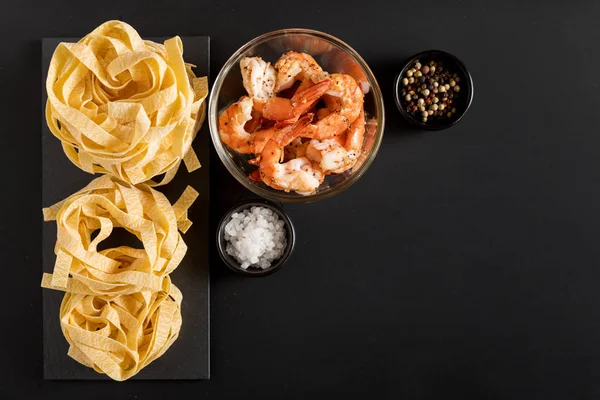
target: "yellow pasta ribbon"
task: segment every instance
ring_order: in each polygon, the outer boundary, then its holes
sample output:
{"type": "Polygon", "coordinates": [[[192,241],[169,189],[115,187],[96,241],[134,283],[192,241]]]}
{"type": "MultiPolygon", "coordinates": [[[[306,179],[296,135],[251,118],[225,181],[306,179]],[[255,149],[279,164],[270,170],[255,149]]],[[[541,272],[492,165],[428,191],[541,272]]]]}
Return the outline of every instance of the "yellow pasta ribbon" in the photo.
{"type": "Polygon", "coordinates": [[[87,186],[54,206],[44,209],[45,220],[56,220],[57,230],[57,239],[55,250],[57,257],[53,274],[46,276],[43,287],[92,295],[124,295],[146,290],[159,291],[169,285],[168,276],[179,264],[188,249],[178,230],[178,225],[188,229],[191,224],[187,217],[187,210],[199,194],[189,186],[173,207],[163,194],[144,184],[136,186],[123,182],[112,176],[105,175],[94,180],[87,186]],[[98,245],[110,235],[114,228],[123,228],[137,237],[143,243],[143,249],[122,246],[97,251],[98,245]],[[92,239],[94,231],[98,235],[92,239]]]}
{"type": "Polygon", "coordinates": [[[67,354],[77,361],[117,381],[122,381],[130,378],[165,352],[177,338],[182,324],[181,311],[182,293],[171,283],[164,290],[155,292],[147,291],[117,296],[91,295],[72,293],[66,293],[61,304],[60,315],[61,329],[70,346],[67,354]]]}
{"type": "Polygon", "coordinates": [[[183,59],[183,47],[180,37],[174,37],[161,44],[143,40],[131,26],[121,21],[107,21],[76,43],[61,43],[54,52],[49,69],[46,84],[48,99],[46,106],[46,119],[50,130],[62,143],[64,152],[73,163],[86,172],[112,174],[125,182],[136,184],[145,182],[152,186],[164,185],[172,179],[183,160],[189,172],[199,168],[200,164],[191,146],[193,140],[204,119],[206,107],[204,101],[208,93],[208,82],[206,77],[197,78],[183,59]],[[151,178],[165,173],[161,181],[155,182],[151,178]]]}

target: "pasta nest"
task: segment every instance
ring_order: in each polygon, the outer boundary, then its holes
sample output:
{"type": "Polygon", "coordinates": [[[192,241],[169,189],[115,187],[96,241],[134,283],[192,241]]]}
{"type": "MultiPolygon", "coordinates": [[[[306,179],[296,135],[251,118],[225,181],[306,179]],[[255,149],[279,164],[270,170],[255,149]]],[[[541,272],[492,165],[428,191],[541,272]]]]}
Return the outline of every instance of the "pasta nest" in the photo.
{"type": "Polygon", "coordinates": [[[120,21],[110,21],[101,25],[76,43],[61,43],[54,52],[49,68],[46,84],[47,93],[46,118],[50,131],[61,141],[64,152],[73,163],[86,172],[111,174],[126,182],[135,184],[145,182],[151,185],[166,184],[173,178],[182,160],[190,172],[200,166],[191,144],[204,118],[208,83],[206,77],[197,78],[192,71],[192,65],[184,63],[182,40],[177,36],[160,44],[142,39],[130,25],[120,21]],[[153,182],[152,177],[165,174],[160,182],[153,182]]]}
{"type": "Polygon", "coordinates": [[[168,276],[179,264],[188,249],[178,230],[186,231],[191,224],[187,217],[187,210],[199,194],[189,186],[172,207],[165,195],[147,185],[132,186],[106,174],[94,180],[86,187],[51,207],[44,209],[44,220],[56,220],[57,238],[55,247],[56,261],[53,274],[44,274],[42,286],[81,295],[126,295],[144,291],[168,291],[170,280],[168,276]],[[142,242],[143,248],[120,246],[99,251],[97,246],[112,233],[114,228],[124,228],[142,242]]]}
{"type": "Polygon", "coordinates": [[[178,337],[182,322],[180,305],[182,300],[181,292],[172,284],[158,292],[143,291],[139,293],[116,296],[100,296],[66,293],[61,304],[60,315],[61,329],[70,346],[67,354],[80,363],[108,376],[114,380],[121,381],[128,379],[164,353],[178,337]]]}

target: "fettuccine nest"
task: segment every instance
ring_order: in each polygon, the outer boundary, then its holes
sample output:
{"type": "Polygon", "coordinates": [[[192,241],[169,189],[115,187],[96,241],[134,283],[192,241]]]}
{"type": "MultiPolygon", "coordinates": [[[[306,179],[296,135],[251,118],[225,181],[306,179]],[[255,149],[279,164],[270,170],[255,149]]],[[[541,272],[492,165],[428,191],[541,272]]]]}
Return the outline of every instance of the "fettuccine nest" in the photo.
{"type": "Polygon", "coordinates": [[[178,337],[182,322],[180,306],[182,299],[181,292],[171,283],[164,291],[155,292],[145,291],[133,294],[117,296],[97,296],[67,293],[63,299],[60,312],[61,328],[65,337],[70,345],[68,353],[73,359],[101,373],[105,373],[114,380],[121,381],[128,379],[164,353],[178,337]]]}
{"type": "Polygon", "coordinates": [[[78,294],[109,295],[132,294],[143,290],[160,291],[169,285],[168,276],[179,264],[188,249],[177,227],[185,231],[192,224],[187,218],[187,209],[199,194],[189,186],[173,207],[163,194],[146,185],[135,186],[120,182],[116,178],[106,175],[94,180],[87,186],[60,203],[44,210],[45,221],[56,220],[57,230],[57,241],[54,249],[57,256],[53,274],[44,274],[43,286],[78,294]],[[138,238],[143,244],[143,249],[122,246],[97,251],[98,245],[110,235],[114,228],[124,228],[138,238]],[[93,240],[92,233],[99,231],[93,240]]]}
{"type": "Polygon", "coordinates": [[[205,112],[204,100],[208,92],[207,77],[196,78],[189,64],[184,64],[182,42],[177,36],[160,44],[145,40],[128,24],[118,21],[108,21],[76,43],[62,43],[57,47],[50,64],[46,85],[47,92],[46,119],[51,132],[60,139],[65,153],[74,164],[88,173],[107,173],[133,184],[147,182],[152,185],[166,184],[173,178],[182,160],[190,172],[200,166],[191,144],[202,122],[205,112]],[[165,173],[161,182],[152,182],[152,177],[165,173]]]}

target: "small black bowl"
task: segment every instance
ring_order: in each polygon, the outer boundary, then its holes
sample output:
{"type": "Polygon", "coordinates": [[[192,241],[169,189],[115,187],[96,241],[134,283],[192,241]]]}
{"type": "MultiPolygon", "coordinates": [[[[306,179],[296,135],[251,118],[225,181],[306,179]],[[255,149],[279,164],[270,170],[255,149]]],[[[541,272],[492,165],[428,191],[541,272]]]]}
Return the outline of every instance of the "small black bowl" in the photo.
{"type": "Polygon", "coordinates": [[[453,55],[444,51],[436,50],[429,50],[417,54],[409,58],[396,78],[394,84],[394,95],[396,104],[401,113],[408,122],[419,128],[432,131],[446,129],[458,123],[467,112],[471,105],[473,99],[474,87],[472,77],[463,62],[453,55]],[[401,93],[402,87],[401,81],[407,71],[418,59],[423,64],[433,60],[440,62],[449,70],[459,75],[461,79],[460,84],[462,95],[457,98],[457,103],[452,106],[458,109],[456,114],[449,118],[437,119],[433,119],[430,121],[424,122],[410,114],[404,107],[401,93]]]}
{"type": "Polygon", "coordinates": [[[293,225],[291,221],[281,208],[275,204],[265,200],[254,200],[241,203],[229,210],[224,216],[219,223],[217,233],[217,248],[222,261],[232,270],[243,275],[255,277],[265,276],[273,273],[281,268],[288,259],[292,252],[295,244],[295,233],[293,225]],[[274,260],[271,266],[265,269],[250,266],[248,269],[241,268],[240,263],[226,252],[226,247],[227,243],[224,237],[225,225],[230,221],[232,214],[251,208],[253,206],[269,208],[278,215],[280,219],[284,221],[284,225],[287,233],[287,243],[283,254],[278,260],[274,260]]]}

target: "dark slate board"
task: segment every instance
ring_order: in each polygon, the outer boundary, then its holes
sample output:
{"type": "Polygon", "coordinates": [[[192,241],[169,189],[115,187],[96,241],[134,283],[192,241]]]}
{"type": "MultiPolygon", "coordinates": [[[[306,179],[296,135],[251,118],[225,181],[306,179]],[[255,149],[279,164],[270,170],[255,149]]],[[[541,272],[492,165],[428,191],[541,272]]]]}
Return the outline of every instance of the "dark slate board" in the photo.
{"type": "MultiPolygon", "coordinates": [[[[182,165],[175,179],[160,189],[172,203],[178,198],[187,185],[191,185],[201,194],[189,211],[189,217],[194,223],[184,236],[188,249],[186,256],[170,277],[184,295],[182,307],[183,325],[178,339],[163,356],[146,367],[132,379],[188,380],[209,378],[209,185],[209,125],[205,121],[193,145],[202,165],[200,169],[190,174],[182,165]]],[[[43,290],[44,378],[52,380],[110,379],[74,361],[67,355],[68,345],[60,329],[59,310],[63,293],[51,290],[43,290]]],[[[42,206],[50,206],[80,189],[97,176],[90,175],[80,170],[70,162],[63,152],[59,141],[49,132],[42,110],[42,206]]],[[[209,37],[183,37],[185,60],[197,66],[194,70],[197,76],[207,76],[209,72],[209,37]]],[[[43,223],[42,242],[43,249],[42,260],[43,272],[51,272],[55,261],[53,250],[56,238],[56,227],[54,222],[43,223]]],[[[46,101],[45,82],[50,61],[55,48],[62,41],[72,42],[78,40],[69,38],[47,38],[42,41],[43,111],[46,101]]],[[[163,42],[165,38],[152,38],[158,42],[163,42]]]]}

